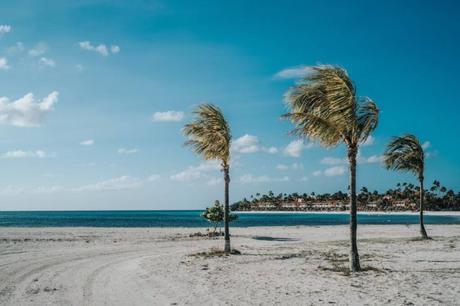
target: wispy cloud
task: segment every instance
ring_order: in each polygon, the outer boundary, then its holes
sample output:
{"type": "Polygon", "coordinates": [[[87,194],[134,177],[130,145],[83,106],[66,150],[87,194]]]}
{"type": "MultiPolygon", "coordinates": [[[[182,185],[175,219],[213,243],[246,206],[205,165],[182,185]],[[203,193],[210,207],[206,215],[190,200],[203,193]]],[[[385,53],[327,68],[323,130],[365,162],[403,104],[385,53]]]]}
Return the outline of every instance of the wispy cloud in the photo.
{"type": "Polygon", "coordinates": [[[285,155],[293,157],[300,157],[303,150],[306,149],[314,147],[314,143],[311,143],[305,144],[303,140],[295,140],[291,142],[283,149],[284,156],[285,155]]]}
{"type": "Polygon", "coordinates": [[[12,28],[10,25],[0,25],[0,35],[5,34],[11,32],[12,28]]]}
{"type": "Polygon", "coordinates": [[[163,112],[155,112],[152,116],[152,121],[157,122],[177,122],[182,121],[184,117],[184,113],[181,111],[167,111],[163,112]]]}
{"type": "Polygon", "coordinates": [[[7,53],[11,54],[20,53],[18,52],[23,52],[25,49],[24,44],[21,42],[16,42],[15,45],[11,46],[6,49],[7,53]]]}
{"type": "Polygon", "coordinates": [[[365,158],[367,157],[362,157],[358,159],[358,163],[366,163],[370,164],[377,163],[382,163],[383,161],[383,156],[381,155],[372,155],[372,156],[365,158]]]}
{"type": "Polygon", "coordinates": [[[214,171],[215,172],[220,170],[220,166],[218,162],[205,162],[195,166],[191,166],[184,170],[170,176],[170,179],[176,181],[190,181],[198,179],[209,179],[210,177],[209,173],[214,171]]]}
{"type": "Polygon", "coordinates": [[[232,143],[232,150],[237,153],[247,154],[250,153],[263,152],[271,154],[274,154],[278,152],[278,149],[275,147],[267,147],[261,146],[260,141],[257,136],[246,134],[236,139],[232,143]]]}
{"type": "Polygon", "coordinates": [[[41,57],[38,62],[41,67],[55,67],[56,64],[55,61],[49,58],[43,57],[41,57]]]}
{"type": "Polygon", "coordinates": [[[36,101],[32,93],[27,94],[18,100],[12,101],[5,97],[0,97],[0,124],[6,124],[21,127],[38,127],[44,122],[46,115],[52,111],[54,106],[58,101],[59,92],[54,91],[40,101],[36,101]]]}
{"type": "Polygon", "coordinates": [[[87,185],[76,188],[76,191],[111,191],[126,190],[139,188],[143,186],[143,183],[141,179],[129,176],[123,176],[114,178],[87,185]]]}
{"type": "Polygon", "coordinates": [[[301,163],[293,163],[289,165],[283,164],[278,164],[276,167],[276,169],[282,171],[292,170],[296,171],[299,170],[303,170],[304,168],[303,164],[301,163]]]}
{"type": "Polygon", "coordinates": [[[121,148],[117,150],[118,154],[125,155],[129,155],[138,153],[140,151],[136,148],[121,148]]]}
{"type": "Polygon", "coordinates": [[[325,157],[321,160],[322,165],[323,164],[330,165],[336,165],[349,163],[348,162],[346,158],[325,157]]]}
{"type": "Polygon", "coordinates": [[[5,70],[3,71],[9,70],[10,66],[9,67],[8,60],[6,58],[2,57],[0,57],[0,70],[5,70]]]}
{"type": "Polygon", "coordinates": [[[375,138],[371,135],[369,135],[367,139],[362,143],[360,144],[363,146],[370,146],[374,144],[375,142],[375,138]]]}
{"type": "Polygon", "coordinates": [[[95,52],[103,56],[107,56],[111,54],[118,54],[120,51],[120,47],[116,45],[111,45],[110,47],[104,44],[94,45],[92,45],[90,41],[83,41],[78,43],[81,49],[95,52]]]}
{"type": "MultiPolygon", "coordinates": [[[[382,155],[372,155],[368,157],[364,156],[359,152],[358,151],[357,162],[359,164],[369,164],[380,163],[384,160],[382,155]]],[[[348,163],[348,159],[346,158],[326,157],[324,157],[321,161],[322,164],[329,165],[347,165],[348,163]]]]}
{"type": "Polygon", "coordinates": [[[89,139],[87,140],[81,141],[79,144],[83,146],[90,146],[94,145],[95,141],[93,139],[89,139]]]}
{"type": "Polygon", "coordinates": [[[33,57],[41,56],[42,55],[47,52],[48,48],[48,45],[44,42],[40,42],[36,44],[35,47],[34,47],[28,51],[28,54],[33,57]]]}
{"type": "Polygon", "coordinates": [[[425,141],[422,145],[423,150],[427,150],[431,145],[430,141],[425,141]]]}
{"type": "Polygon", "coordinates": [[[235,152],[242,153],[254,153],[259,151],[260,150],[259,145],[259,139],[255,136],[246,134],[238,138],[232,142],[232,148],[235,152]]]}
{"type": "Polygon", "coordinates": [[[11,159],[30,158],[43,158],[48,157],[51,155],[42,150],[31,151],[17,150],[12,150],[14,151],[10,151],[6,152],[0,156],[0,158],[5,159],[11,159]]]}
{"type": "Polygon", "coordinates": [[[65,189],[59,186],[45,186],[29,187],[11,186],[7,186],[1,189],[0,190],[0,195],[5,196],[14,196],[22,194],[53,194],[61,191],[65,191],[65,189]]]}
{"type": "Polygon", "coordinates": [[[300,65],[298,66],[290,67],[282,70],[275,74],[275,78],[280,79],[291,79],[300,78],[305,76],[309,74],[313,71],[311,67],[309,66],[300,65]]]}
{"type": "Polygon", "coordinates": [[[338,176],[344,175],[346,171],[346,167],[344,166],[333,166],[335,167],[331,167],[324,170],[318,170],[313,172],[312,175],[315,176],[325,176],[329,177],[338,176]]]}
{"type": "Polygon", "coordinates": [[[239,183],[244,184],[254,184],[272,182],[286,182],[291,180],[288,176],[278,177],[271,177],[267,175],[255,176],[251,174],[246,174],[241,176],[238,180],[239,183]]]}

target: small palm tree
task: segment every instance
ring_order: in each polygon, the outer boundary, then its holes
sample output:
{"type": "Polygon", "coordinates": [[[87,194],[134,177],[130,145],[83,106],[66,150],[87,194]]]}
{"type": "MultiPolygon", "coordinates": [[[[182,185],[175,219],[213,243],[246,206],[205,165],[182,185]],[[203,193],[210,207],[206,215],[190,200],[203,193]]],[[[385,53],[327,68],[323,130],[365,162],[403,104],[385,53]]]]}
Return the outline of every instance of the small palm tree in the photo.
{"type": "Polygon", "coordinates": [[[224,174],[225,190],[224,217],[224,232],[225,244],[224,251],[230,254],[229,214],[229,189],[230,177],[229,173],[230,163],[230,159],[231,133],[229,125],[220,109],[216,106],[211,104],[203,104],[198,106],[194,113],[196,117],[191,123],[185,125],[183,132],[188,138],[185,144],[192,146],[195,153],[202,155],[205,160],[219,160],[224,174]]]}
{"type": "Polygon", "coordinates": [[[428,239],[428,236],[424,226],[423,216],[424,204],[424,160],[425,156],[423,148],[418,139],[413,135],[407,134],[402,136],[393,138],[387,146],[384,155],[384,163],[387,169],[410,172],[414,173],[418,177],[420,185],[419,192],[420,230],[422,238],[428,239]]]}
{"type": "Polygon", "coordinates": [[[350,175],[350,236],[351,244],[350,261],[351,271],[360,271],[359,255],[356,242],[357,236],[357,210],[356,187],[356,163],[359,144],[365,141],[377,126],[378,120],[378,110],[376,104],[368,98],[357,96],[355,86],[344,69],[336,66],[312,66],[311,72],[295,86],[286,93],[286,102],[290,112],[282,117],[292,120],[296,128],[290,133],[303,137],[307,137],[313,140],[318,140],[324,147],[333,147],[343,142],[347,147],[350,175]]]}

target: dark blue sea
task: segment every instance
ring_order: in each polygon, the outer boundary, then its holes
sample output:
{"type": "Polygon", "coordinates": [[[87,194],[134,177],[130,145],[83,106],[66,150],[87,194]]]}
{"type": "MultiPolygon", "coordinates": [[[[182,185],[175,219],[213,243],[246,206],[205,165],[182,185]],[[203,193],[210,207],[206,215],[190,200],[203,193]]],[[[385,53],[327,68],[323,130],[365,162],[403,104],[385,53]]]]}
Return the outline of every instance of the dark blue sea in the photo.
{"type": "MultiPolygon", "coordinates": [[[[204,227],[208,226],[208,222],[201,217],[202,210],[166,211],[157,211],[32,211],[10,212],[0,212],[0,227],[204,227]]],[[[237,227],[264,226],[289,226],[306,225],[310,226],[347,224],[349,220],[348,214],[338,213],[239,213],[239,219],[231,224],[237,227]]],[[[418,224],[418,216],[405,214],[358,214],[358,224],[418,224]]],[[[460,215],[449,215],[425,215],[425,224],[460,224],[460,215]]]]}

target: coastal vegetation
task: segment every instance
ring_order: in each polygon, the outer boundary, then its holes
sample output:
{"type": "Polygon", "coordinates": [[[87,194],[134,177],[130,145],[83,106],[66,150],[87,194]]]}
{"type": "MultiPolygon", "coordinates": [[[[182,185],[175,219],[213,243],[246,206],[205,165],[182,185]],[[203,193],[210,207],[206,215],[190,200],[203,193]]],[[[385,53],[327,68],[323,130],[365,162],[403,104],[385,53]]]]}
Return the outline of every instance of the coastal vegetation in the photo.
{"type": "Polygon", "coordinates": [[[422,145],[419,141],[416,136],[408,134],[402,136],[393,138],[388,145],[384,154],[384,163],[387,169],[399,171],[410,172],[416,175],[419,181],[419,203],[420,229],[421,235],[423,239],[427,239],[428,237],[424,224],[423,216],[424,206],[424,180],[425,158],[425,154],[422,145]]]}
{"type": "MultiPolygon", "coordinates": [[[[319,194],[314,192],[310,193],[283,193],[275,194],[271,191],[265,194],[257,193],[234,203],[230,206],[232,211],[344,211],[349,209],[349,198],[348,194],[341,191],[330,193],[319,194]]],[[[395,187],[382,192],[376,190],[370,191],[367,187],[362,187],[357,195],[357,206],[359,211],[370,211],[383,212],[394,211],[398,212],[407,211],[418,211],[418,206],[420,187],[408,182],[397,183],[395,187]]],[[[441,185],[439,181],[435,180],[430,187],[424,191],[424,206],[425,210],[434,211],[460,211],[460,193],[441,185]]]]}
{"type": "Polygon", "coordinates": [[[194,111],[195,119],[191,122],[185,125],[183,132],[188,138],[185,144],[192,147],[195,153],[202,156],[206,160],[219,160],[224,177],[225,188],[224,195],[224,237],[225,241],[224,248],[224,252],[231,253],[229,226],[229,222],[230,208],[229,210],[230,158],[231,134],[230,127],[221,110],[216,106],[212,104],[202,104],[194,111]]]}
{"type": "MultiPolygon", "coordinates": [[[[221,228],[223,221],[224,223],[224,219],[225,211],[223,206],[217,199],[214,204],[214,205],[211,206],[206,208],[204,212],[202,213],[202,217],[209,221],[212,227],[213,227],[213,231],[209,232],[209,236],[217,236],[215,235],[221,236],[222,233],[221,228]],[[216,231],[219,226],[219,232],[216,231]]],[[[229,222],[236,220],[238,216],[234,214],[229,214],[229,222]]]]}
{"type": "Polygon", "coordinates": [[[349,184],[350,188],[350,239],[351,247],[350,254],[350,267],[353,272],[361,270],[357,245],[357,220],[356,177],[357,157],[359,145],[364,142],[377,126],[378,122],[378,109],[376,105],[370,98],[358,96],[353,82],[345,69],[337,66],[322,65],[311,68],[311,72],[286,93],[286,103],[290,112],[282,117],[288,119],[296,126],[291,134],[318,141],[325,147],[333,147],[343,143],[347,148],[347,152],[350,174],[349,184]]]}

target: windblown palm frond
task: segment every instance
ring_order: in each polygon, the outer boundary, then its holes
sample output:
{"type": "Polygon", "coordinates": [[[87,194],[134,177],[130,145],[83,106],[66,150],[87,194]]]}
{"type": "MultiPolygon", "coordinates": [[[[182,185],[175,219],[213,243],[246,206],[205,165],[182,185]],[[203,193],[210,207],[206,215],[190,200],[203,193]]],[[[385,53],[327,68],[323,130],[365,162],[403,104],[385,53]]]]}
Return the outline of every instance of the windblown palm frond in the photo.
{"type": "Polygon", "coordinates": [[[230,154],[231,135],[229,126],[221,111],[217,106],[210,104],[202,104],[194,111],[195,119],[190,123],[185,125],[183,132],[189,139],[184,143],[193,147],[195,153],[202,155],[207,160],[211,160],[216,159],[222,161],[223,165],[227,166],[229,162],[230,154]]]}
{"type": "Polygon", "coordinates": [[[318,140],[321,144],[327,147],[334,146],[343,141],[349,145],[365,141],[371,132],[377,127],[378,119],[378,110],[375,103],[368,98],[360,98],[356,96],[355,86],[344,69],[336,66],[312,66],[312,72],[286,93],[285,100],[290,112],[282,117],[290,120],[297,126],[291,133],[305,136],[314,140],[318,140]]]}
{"type": "Polygon", "coordinates": [[[357,128],[356,135],[358,142],[364,142],[369,136],[376,128],[378,124],[378,117],[379,111],[375,103],[369,98],[365,96],[360,103],[357,114],[357,128]]]}
{"type": "Polygon", "coordinates": [[[387,169],[390,169],[400,171],[409,171],[419,176],[423,176],[424,164],[424,151],[418,139],[413,135],[407,134],[402,136],[393,138],[386,148],[384,155],[384,163],[387,169]]]}
{"type": "Polygon", "coordinates": [[[319,141],[324,147],[331,147],[344,142],[348,148],[347,153],[350,172],[350,234],[351,240],[350,267],[352,271],[360,271],[359,256],[357,246],[357,211],[356,188],[356,162],[359,144],[365,141],[378,124],[378,110],[376,104],[368,98],[361,98],[357,96],[355,87],[344,68],[329,65],[312,67],[311,72],[295,86],[286,93],[285,100],[290,112],[281,117],[291,120],[296,127],[290,133],[319,141]]]}

